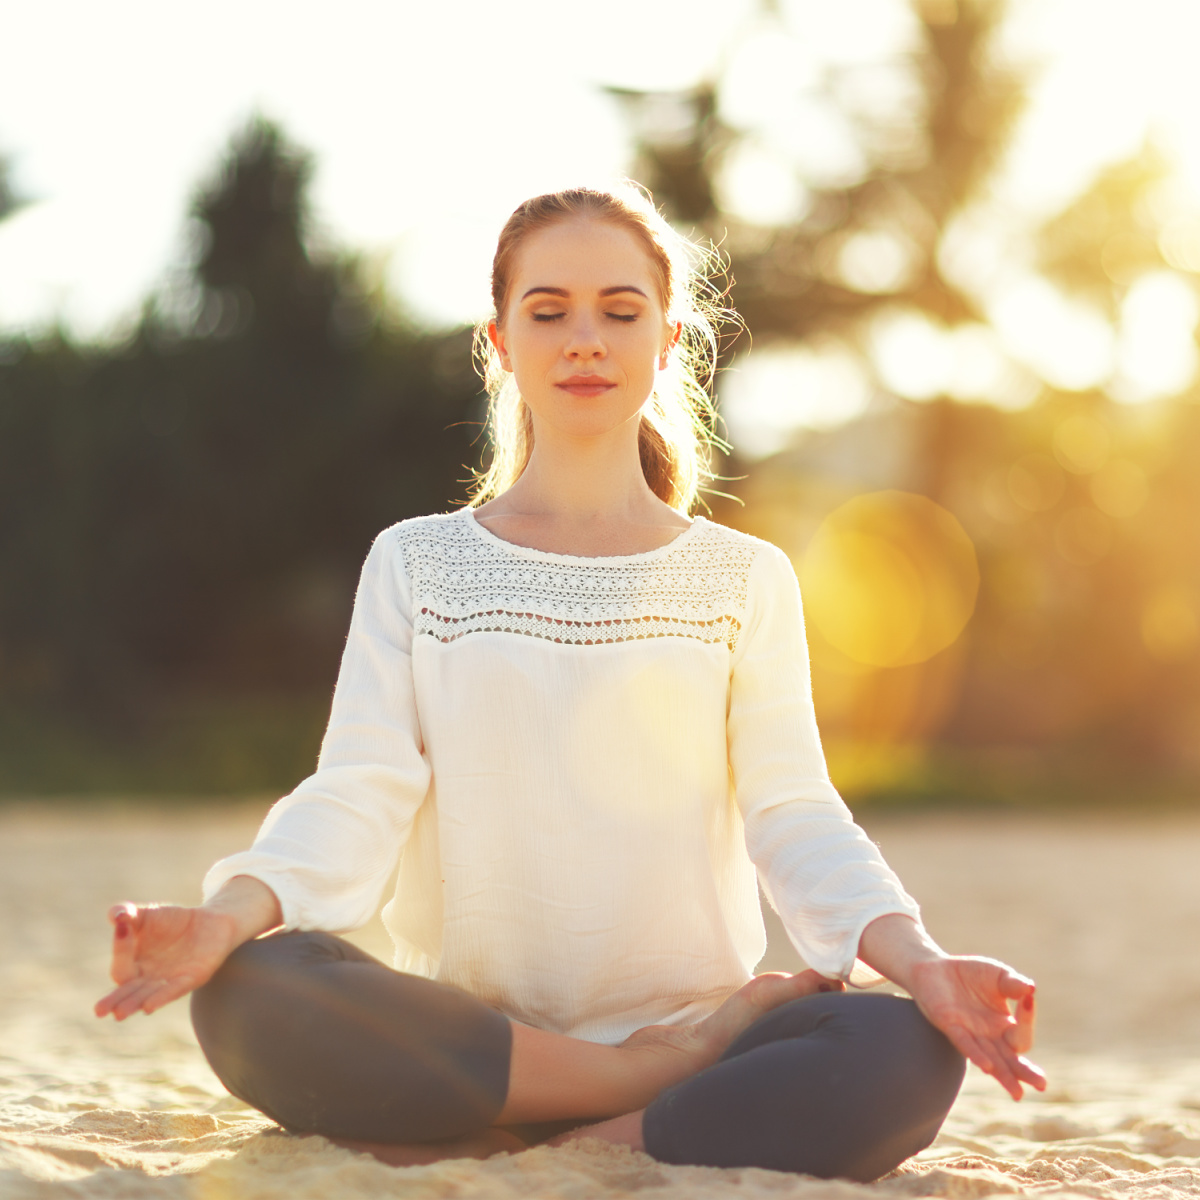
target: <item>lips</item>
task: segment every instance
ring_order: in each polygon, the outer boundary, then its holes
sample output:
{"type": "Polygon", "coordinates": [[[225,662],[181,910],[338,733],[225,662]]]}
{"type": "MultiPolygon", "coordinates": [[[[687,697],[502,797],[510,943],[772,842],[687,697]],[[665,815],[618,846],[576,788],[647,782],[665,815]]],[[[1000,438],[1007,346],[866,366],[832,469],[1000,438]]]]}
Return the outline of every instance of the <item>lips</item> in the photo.
{"type": "Polygon", "coordinates": [[[555,384],[557,388],[577,397],[586,398],[599,396],[614,388],[616,384],[597,375],[575,375],[555,384]]]}

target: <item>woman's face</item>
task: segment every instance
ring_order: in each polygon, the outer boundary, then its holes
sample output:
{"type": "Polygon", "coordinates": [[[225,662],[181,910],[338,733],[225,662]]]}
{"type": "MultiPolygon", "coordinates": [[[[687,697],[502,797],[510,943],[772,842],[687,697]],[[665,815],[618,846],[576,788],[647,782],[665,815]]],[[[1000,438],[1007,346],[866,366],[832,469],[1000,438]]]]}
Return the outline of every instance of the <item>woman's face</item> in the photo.
{"type": "Polygon", "coordinates": [[[633,424],[633,430],[679,332],[666,319],[650,259],[635,235],[612,223],[588,217],[568,218],[528,235],[516,253],[505,312],[488,329],[505,369],[513,372],[520,392],[533,417],[536,437],[539,426],[573,436],[596,436],[633,424]]]}

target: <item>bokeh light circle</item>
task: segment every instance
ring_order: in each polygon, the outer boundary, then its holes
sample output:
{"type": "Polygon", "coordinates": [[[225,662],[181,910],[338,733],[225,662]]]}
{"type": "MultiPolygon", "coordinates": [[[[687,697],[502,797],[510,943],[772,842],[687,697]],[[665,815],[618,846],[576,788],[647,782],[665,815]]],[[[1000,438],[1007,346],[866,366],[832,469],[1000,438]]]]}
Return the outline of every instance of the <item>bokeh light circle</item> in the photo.
{"type": "Polygon", "coordinates": [[[978,563],[972,541],[952,513],[925,497],[896,490],[858,496],[828,515],[809,544],[801,563],[800,578],[808,618],[829,644],[855,662],[874,667],[894,667],[924,662],[958,639],[974,611],[979,587],[978,563]]]}

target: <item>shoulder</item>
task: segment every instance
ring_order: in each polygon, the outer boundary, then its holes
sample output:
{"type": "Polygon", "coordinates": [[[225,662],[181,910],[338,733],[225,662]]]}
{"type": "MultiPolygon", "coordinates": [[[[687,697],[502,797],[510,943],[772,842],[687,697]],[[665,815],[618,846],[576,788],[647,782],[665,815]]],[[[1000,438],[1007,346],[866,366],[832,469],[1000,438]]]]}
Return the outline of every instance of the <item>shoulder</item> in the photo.
{"type": "Polygon", "coordinates": [[[764,548],[769,551],[778,549],[773,544],[753,535],[698,515],[694,520],[699,523],[703,535],[711,544],[722,544],[743,549],[755,553],[764,548]]]}
{"type": "Polygon", "coordinates": [[[751,534],[702,518],[696,519],[703,522],[697,542],[697,550],[717,555],[726,554],[737,558],[744,563],[748,572],[755,576],[778,575],[781,571],[794,576],[794,570],[786,553],[774,544],[751,534]]]}
{"type": "Polygon", "coordinates": [[[747,631],[759,628],[764,621],[773,626],[782,620],[791,625],[803,625],[802,608],[796,569],[787,553],[778,546],[759,537],[706,521],[706,532],[711,531],[712,545],[727,548],[724,556],[719,550],[711,556],[714,562],[737,556],[741,558],[742,591],[740,609],[743,629],[747,631]]]}
{"type": "Polygon", "coordinates": [[[455,557],[455,542],[459,547],[458,557],[462,557],[462,545],[466,532],[464,509],[453,512],[425,515],[406,519],[389,526],[376,535],[365,560],[362,575],[363,579],[390,580],[403,591],[407,591],[414,577],[455,557]]]}
{"type": "Polygon", "coordinates": [[[429,551],[439,546],[448,546],[463,540],[468,534],[466,508],[449,512],[423,515],[405,519],[388,526],[377,535],[372,546],[372,554],[381,553],[388,556],[404,558],[413,552],[429,551]]]}
{"type": "Polygon", "coordinates": [[[779,547],[761,538],[702,518],[698,520],[690,545],[691,572],[703,587],[720,595],[742,629],[756,627],[767,612],[790,611],[799,607],[798,586],[795,571],[789,558],[779,547]]]}
{"type": "Polygon", "coordinates": [[[389,526],[380,532],[376,540],[392,544],[401,544],[430,538],[435,539],[451,535],[463,527],[467,518],[467,510],[463,508],[447,512],[422,515],[404,519],[389,526]]]}

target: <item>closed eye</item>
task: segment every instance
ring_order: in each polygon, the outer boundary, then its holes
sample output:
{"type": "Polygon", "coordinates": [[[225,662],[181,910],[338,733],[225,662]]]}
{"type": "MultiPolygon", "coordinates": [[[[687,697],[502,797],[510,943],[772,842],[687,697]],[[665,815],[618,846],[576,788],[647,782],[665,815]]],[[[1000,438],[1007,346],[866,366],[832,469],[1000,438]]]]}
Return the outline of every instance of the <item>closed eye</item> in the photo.
{"type": "Polygon", "coordinates": [[[532,313],[532,319],[536,322],[551,322],[560,319],[566,314],[561,312],[548,313],[544,312],[532,313]]]}
{"type": "Polygon", "coordinates": [[[638,318],[638,314],[629,314],[607,313],[606,315],[612,319],[623,322],[630,323],[635,322],[638,318]]]}

